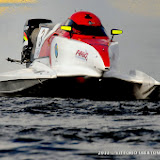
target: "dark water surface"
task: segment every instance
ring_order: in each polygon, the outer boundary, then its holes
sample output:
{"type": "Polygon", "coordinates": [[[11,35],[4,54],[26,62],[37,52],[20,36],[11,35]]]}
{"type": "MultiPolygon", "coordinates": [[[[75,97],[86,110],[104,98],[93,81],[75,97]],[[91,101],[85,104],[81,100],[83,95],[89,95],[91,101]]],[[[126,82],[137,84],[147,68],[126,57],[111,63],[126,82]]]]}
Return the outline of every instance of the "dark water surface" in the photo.
{"type": "Polygon", "coordinates": [[[55,159],[69,160],[102,159],[154,159],[158,159],[160,154],[160,101],[155,102],[143,101],[92,101],[84,99],[77,100],[73,99],[47,98],[30,98],[0,98],[0,160],[44,160],[42,159],[50,160],[55,159]]]}

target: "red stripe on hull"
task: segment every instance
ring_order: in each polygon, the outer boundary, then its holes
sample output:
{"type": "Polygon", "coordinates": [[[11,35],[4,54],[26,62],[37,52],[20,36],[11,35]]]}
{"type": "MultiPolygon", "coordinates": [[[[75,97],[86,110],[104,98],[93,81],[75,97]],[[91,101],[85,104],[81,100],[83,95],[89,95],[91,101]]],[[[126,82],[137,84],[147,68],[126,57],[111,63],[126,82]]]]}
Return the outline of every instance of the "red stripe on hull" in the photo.
{"type": "Polygon", "coordinates": [[[110,63],[108,51],[108,46],[104,45],[98,45],[94,44],[96,45],[92,45],[99,53],[103,61],[104,65],[106,68],[110,67],[110,63]]]}
{"type": "Polygon", "coordinates": [[[54,36],[51,36],[47,39],[46,39],[42,47],[40,52],[39,57],[47,57],[48,56],[50,60],[50,65],[52,65],[51,56],[51,43],[54,38],[54,36]]]}

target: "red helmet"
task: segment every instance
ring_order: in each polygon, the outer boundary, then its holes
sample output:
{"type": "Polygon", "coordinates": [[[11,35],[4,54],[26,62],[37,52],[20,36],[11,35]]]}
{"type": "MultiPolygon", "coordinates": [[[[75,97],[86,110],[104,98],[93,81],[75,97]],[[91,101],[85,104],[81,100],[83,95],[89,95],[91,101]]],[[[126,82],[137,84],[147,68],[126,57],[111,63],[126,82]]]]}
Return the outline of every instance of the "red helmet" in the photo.
{"type": "Polygon", "coordinates": [[[73,20],[76,24],[80,25],[91,26],[100,26],[102,25],[100,19],[94,14],[90,12],[84,11],[80,11],[75,13],[74,13],[69,19],[73,20]]]}

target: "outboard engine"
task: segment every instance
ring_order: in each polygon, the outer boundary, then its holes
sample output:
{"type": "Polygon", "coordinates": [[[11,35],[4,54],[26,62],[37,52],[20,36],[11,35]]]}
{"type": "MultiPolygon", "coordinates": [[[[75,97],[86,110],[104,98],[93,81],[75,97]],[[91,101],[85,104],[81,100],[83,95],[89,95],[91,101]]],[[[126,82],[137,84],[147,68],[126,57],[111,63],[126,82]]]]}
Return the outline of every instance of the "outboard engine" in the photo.
{"type": "Polygon", "coordinates": [[[25,62],[27,65],[25,66],[27,66],[31,63],[33,59],[32,60],[32,55],[31,55],[33,48],[34,44],[32,44],[37,42],[36,41],[35,39],[34,42],[33,41],[31,38],[31,36],[33,32],[33,31],[38,30],[34,33],[36,33],[36,36],[34,34],[34,37],[36,37],[38,36],[39,30],[39,25],[41,24],[52,23],[52,21],[47,19],[31,19],[27,20],[24,26],[23,44],[23,49],[21,53],[21,62],[25,62]]]}

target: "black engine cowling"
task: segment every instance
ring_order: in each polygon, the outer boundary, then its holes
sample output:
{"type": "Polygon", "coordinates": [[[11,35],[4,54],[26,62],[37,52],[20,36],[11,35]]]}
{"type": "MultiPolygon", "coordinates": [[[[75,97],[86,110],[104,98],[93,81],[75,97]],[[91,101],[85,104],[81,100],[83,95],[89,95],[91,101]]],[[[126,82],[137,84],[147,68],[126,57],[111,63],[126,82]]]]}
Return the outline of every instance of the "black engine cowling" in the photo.
{"type": "Polygon", "coordinates": [[[21,60],[22,62],[31,63],[32,59],[31,61],[31,54],[33,46],[33,44],[31,40],[31,37],[30,37],[32,33],[35,29],[39,28],[40,23],[41,24],[52,23],[52,21],[47,19],[30,19],[28,20],[27,20],[24,26],[23,44],[23,47],[21,55],[21,60]]]}

